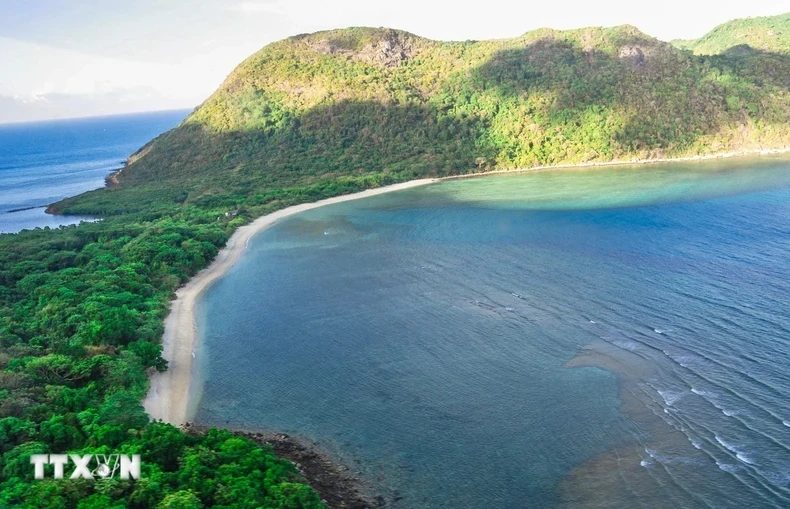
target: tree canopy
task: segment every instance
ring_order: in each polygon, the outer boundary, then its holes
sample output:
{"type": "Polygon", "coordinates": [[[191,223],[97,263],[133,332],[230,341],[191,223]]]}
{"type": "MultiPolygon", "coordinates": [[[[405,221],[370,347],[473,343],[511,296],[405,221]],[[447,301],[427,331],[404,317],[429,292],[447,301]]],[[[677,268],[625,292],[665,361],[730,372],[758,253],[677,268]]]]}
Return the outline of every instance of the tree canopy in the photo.
{"type": "MultiPolygon", "coordinates": [[[[148,388],[147,372],[168,368],[160,353],[163,322],[176,289],[213,259],[235,229],[257,216],[286,206],[414,178],[541,165],[702,154],[790,145],[790,58],[777,47],[755,45],[761,51],[716,51],[716,55],[698,55],[646,36],[631,26],[563,31],[539,30],[511,40],[439,42],[388,29],[357,28],[297,36],[269,45],[243,62],[216,92],[175,129],[146,144],[115,177],[118,184],[59,202],[49,210],[102,216],[100,222],[0,236],[0,507],[253,507],[308,508],[323,505],[291,464],[251,441],[217,429],[199,437],[162,423],[150,423],[140,403],[148,388]],[[30,454],[135,452],[143,455],[143,478],[138,481],[34,481],[30,454]]],[[[757,30],[750,21],[736,30],[757,30]]],[[[769,37],[761,25],[755,38],[769,37]]]]}

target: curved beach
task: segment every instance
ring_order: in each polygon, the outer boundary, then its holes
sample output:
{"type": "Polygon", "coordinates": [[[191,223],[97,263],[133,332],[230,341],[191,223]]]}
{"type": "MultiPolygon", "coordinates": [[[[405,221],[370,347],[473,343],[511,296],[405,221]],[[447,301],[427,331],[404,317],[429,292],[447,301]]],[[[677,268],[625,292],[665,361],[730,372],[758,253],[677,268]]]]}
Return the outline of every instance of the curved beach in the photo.
{"type": "Polygon", "coordinates": [[[790,151],[788,147],[772,149],[759,149],[672,158],[640,159],[541,166],[523,169],[491,171],[438,178],[420,179],[326,199],[315,202],[295,205],[258,218],[251,223],[239,228],[230,238],[215,260],[176,292],[176,299],[172,302],[170,313],[166,319],[163,340],[163,356],[170,364],[165,373],[155,373],[150,380],[151,386],[143,404],[146,411],[152,419],[180,425],[189,419],[189,391],[197,336],[194,309],[197,299],[205,289],[222,276],[240,258],[246,247],[247,242],[252,236],[274,224],[279,220],[298,213],[323,206],[428,184],[442,180],[459,179],[508,173],[530,172],[551,169],[581,169],[597,167],[676,162],[698,162],[716,159],[784,154],[790,151]]]}
{"type": "Polygon", "coordinates": [[[189,393],[197,334],[194,310],[197,300],[204,290],[226,273],[241,256],[245,250],[249,239],[282,219],[298,213],[327,205],[363,198],[433,183],[440,179],[419,179],[308,203],[291,206],[258,218],[251,223],[237,229],[211,264],[200,272],[176,292],[176,298],[171,304],[170,312],[165,322],[162,356],[170,363],[166,372],[153,374],[149,391],[143,403],[145,409],[151,418],[176,425],[184,424],[189,417],[188,413],[189,393]]]}

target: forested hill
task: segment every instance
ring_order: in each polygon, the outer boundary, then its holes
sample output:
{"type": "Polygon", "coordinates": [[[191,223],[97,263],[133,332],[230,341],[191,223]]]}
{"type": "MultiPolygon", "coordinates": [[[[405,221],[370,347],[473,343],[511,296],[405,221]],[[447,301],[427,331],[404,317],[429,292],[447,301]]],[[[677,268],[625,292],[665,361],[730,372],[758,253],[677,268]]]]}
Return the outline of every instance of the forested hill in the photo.
{"type": "Polygon", "coordinates": [[[524,168],[539,165],[702,154],[790,145],[790,56],[766,52],[701,57],[644,34],[632,26],[564,31],[538,30],[510,40],[437,42],[392,29],[353,28],[296,36],[267,46],[238,66],[217,91],[180,126],[147,145],[118,176],[121,188],[135,188],[130,193],[99,191],[60,206],[70,212],[112,213],[151,205],[147,199],[124,200],[144,187],[161,187],[168,202],[257,207],[277,199],[270,189],[336,185],[338,176],[366,180],[366,185],[427,175],[448,175],[484,169],[524,168]]]}
{"type": "Polygon", "coordinates": [[[168,368],[160,353],[163,322],[176,289],[211,261],[237,227],[258,215],[291,205],[415,177],[550,164],[699,154],[790,145],[790,57],[772,49],[699,56],[625,27],[565,31],[539,30],[514,39],[479,42],[436,42],[396,30],[356,28],[293,37],[268,46],[245,61],[183,124],[146,145],[116,177],[117,185],[87,193],[52,206],[51,211],[82,212],[104,216],[100,222],[0,236],[0,507],[159,508],[239,507],[314,508],[326,506],[294,466],[246,438],[215,430],[201,437],[162,423],[150,423],[140,403],[148,389],[148,373],[168,368]],[[108,480],[100,482],[58,479],[34,480],[30,454],[141,453],[144,473],[139,481],[108,480]]]}
{"type": "Polygon", "coordinates": [[[733,20],[718,26],[700,39],[672,41],[677,47],[690,50],[697,54],[703,55],[726,54],[746,54],[756,52],[770,52],[788,55],[790,51],[790,13],[775,16],[750,18],[733,20]]]}

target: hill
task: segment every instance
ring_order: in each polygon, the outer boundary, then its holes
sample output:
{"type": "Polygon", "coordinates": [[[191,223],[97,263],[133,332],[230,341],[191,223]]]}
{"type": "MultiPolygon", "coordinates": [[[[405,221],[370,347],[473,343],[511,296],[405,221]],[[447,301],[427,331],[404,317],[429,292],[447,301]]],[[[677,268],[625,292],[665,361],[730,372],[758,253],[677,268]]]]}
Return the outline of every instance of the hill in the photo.
{"type": "Polygon", "coordinates": [[[689,50],[698,55],[737,54],[747,54],[753,52],[767,52],[790,55],[790,12],[779,16],[749,18],[733,20],[718,26],[700,39],[672,41],[677,47],[689,50]]]}
{"type": "Polygon", "coordinates": [[[265,47],[238,66],[217,91],[176,128],[143,148],[117,177],[117,189],[96,191],[61,204],[56,210],[104,214],[163,207],[163,202],[259,211],[299,194],[302,201],[312,196],[412,178],[555,164],[682,156],[790,145],[790,56],[762,53],[739,56],[696,56],[644,34],[630,26],[563,31],[537,30],[511,40],[439,42],[391,29],[354,28],[296,36],[265,47]]]}
{"type": "Polygon", "coordinates": [[[397,30],[357,28],[297,36],[269,45],[243,62],[213,95],[175,129],[146,144],[112,180],[114,185],[53,204],[49,210],[104,215],[100,222],[0,236],[0,507],[234,507],[243,499],[248,507],[325,507],[296,467],[245,437],[214,429],[199,436],[162,423],[150,423],[140,403],[148,388],[147,373],[168,368],[161,354],[162,323],[176,289],[213,260],[236,228],[258,215],[289,205],[416,177],[538,165],[702,154],[790,145],[790,65],[789,56],[771,51],[742,51],[710,56],[696,55],[650,37],[629,26],[563,31],[539,30],[511,40],[436,42],[397,30]],[[100,482],[34,480],[30,454],[93,453],[142,453],[144,478],[138,482],[115,480],[100,482]]]}

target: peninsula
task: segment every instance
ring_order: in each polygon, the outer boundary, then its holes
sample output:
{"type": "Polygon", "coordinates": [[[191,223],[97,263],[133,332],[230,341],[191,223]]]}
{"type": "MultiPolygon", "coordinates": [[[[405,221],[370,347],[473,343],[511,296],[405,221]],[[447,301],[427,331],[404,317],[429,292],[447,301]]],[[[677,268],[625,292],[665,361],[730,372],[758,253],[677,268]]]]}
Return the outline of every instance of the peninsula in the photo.
{"type": "Polygon", "coordinates": [[[190,314],[195,298],[239,257],[247,238],[279,219],[336,197],[373,189],[381,193],[400,183],[494,171],[565,165],[588,165],[782,151],[790,145],[790,14],[724,24],[699,41],[662,42],[630,26],[559,31],[543,28],[509,40],[437,42],[402,31],[382,28],[353,28],[298,35],[267,46],[240,64],[217,90],[176,128],[145,144],[104,187],[51,205],[48,212],[100,216],[101,222],[0,236],[0,506],[107,507],[130,499],[139,507],[218,507],[242,498],[257,507],[325,507],[295,466],[251,440],[217,429],[196,435],[149,417],[177,424],[185,420],[194,329],[190,314]],[[96,449],[147,452],[143,482],[114,485],[37,482],[32,478],[29,455],[96,449]]]}

